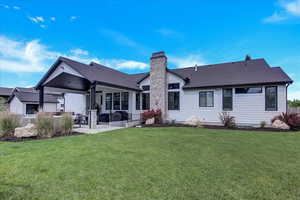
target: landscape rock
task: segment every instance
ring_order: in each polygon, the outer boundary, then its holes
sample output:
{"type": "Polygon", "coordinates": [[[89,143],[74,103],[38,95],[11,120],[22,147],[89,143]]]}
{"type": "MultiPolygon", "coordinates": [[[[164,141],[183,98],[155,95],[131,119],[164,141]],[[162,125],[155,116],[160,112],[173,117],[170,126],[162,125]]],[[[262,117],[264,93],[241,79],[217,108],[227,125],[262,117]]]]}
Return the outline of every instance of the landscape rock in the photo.
{"type": "Polygon", "coordinates": [[[153,117],[154,118],[147,119],[145,123],[147,125],[151,125],[155,123],[155,118],[153,117]]]}
{"type": "Polygon", "coordinates": [[[21,127],[15,128],[14,136],[18,138],[29,137],[37,136],[37,131],[34,124],[28,123],[25,127],[21,127]]]}
{"type": "Polygon", "coordinates": [[[200,119],[196,116],[191,116],[191,117],[187,119],[184,123],[186,125],[195,126],[199,126],[201,123],[200,119]]]}
{"type": "Polygon", "coordinates": [[[277,129],[288,130],[291,128],[285,123],[279,120],[275,120],[272,124],[272,127],[277,129]]]}

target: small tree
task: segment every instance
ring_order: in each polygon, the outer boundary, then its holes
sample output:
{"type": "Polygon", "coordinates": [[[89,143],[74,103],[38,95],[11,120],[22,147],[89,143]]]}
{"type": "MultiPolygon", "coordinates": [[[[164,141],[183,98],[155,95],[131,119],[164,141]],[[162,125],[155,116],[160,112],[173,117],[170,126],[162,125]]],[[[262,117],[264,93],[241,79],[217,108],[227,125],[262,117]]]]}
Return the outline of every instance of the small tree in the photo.
{"type": "Polygon", "coordinates": [[[230,128],[234,128],[236,126],[235,121],[235,117],[231,116],[230,115],[228,112],[223,112],[219,114],[219,118],[222,123],[225,126],[223,127],[230,128]]]}

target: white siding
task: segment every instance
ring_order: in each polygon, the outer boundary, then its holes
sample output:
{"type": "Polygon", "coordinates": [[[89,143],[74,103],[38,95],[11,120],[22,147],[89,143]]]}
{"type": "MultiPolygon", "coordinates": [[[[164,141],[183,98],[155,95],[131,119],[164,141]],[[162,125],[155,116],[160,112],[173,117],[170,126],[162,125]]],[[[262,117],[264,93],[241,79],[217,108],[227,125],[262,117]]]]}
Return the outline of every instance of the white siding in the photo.
{"type": "Polygon", "coordinates": [[[17,114],[23,115],[24,111],[23,110],[23,103],[15,96],[11,101],[9,105],[10,111],[11,112],[17,114]]]}
{"type": "Polygon", "coordinates": [[[56,112],[57,110],[57,104],[55,103],[44,103],[44,112],[56,112]]]}
{"type": "Polygon", "coordinates": [[[65,96],[65,112],[74,112],[75,114],[79,113],[82,114],[86,114],[86,96],[82,94],[66,93],[65,96]]]}
{"type": "MultiPolygon", "coordinates": [[[[192,116],[198,116],[202,121],[206,122],[210,122],[219,123],[219,114],[223,112],[222,99],[222,88],[213,88],[215,89],[195,90],[184,90],[180,89],[180,106],[180,110],[168,110],[168,120],[184,121],[192,116]],[[214,91],[214,107],[199,107],[199,91],[214,91]]],[[[286,112],[286,85],[278,85],[278,111],[265,111],[265,87],[261,85],[263,92],[259,94],[235,94],[235,91],[233,87],[233,110],[228,113],[235,117],[238,124],[243,124],[248,125],[258,124],[262,121],[269,123],[272,118],[277,115],[283,112],[286,112]]],[[[168,83],[180,83],[180,88],[184,85],[184,81],[180,78],[168,72],[167,77],[168,83]]],[[[143,85],[149,85],[150,83],[149,78],[147,78],[140,83],[140,87],[143,85]]],[[[134,111],[135,109],[135,103],[134,104],[134,111]]],[[[135,102],[135,96],[133,101],[135,102]]]]}

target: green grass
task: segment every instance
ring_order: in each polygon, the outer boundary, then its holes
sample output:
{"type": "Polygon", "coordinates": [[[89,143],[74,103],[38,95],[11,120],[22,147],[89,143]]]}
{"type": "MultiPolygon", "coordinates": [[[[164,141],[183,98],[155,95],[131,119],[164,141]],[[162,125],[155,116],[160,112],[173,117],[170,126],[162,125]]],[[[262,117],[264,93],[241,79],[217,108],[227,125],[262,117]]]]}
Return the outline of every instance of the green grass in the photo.
{"type": "Polygon", "coordinates": [[[40,199],[45,200],[50,199],[87,200],[98,199],[156,200],[165,199],[275,199],[300,199],[300,132],[287,133],[257,132],[245,131],[217,130],[194,128],[132,128],[92,135],[86,135],[17,143],[0,143],[0,199],[40,199]]]}

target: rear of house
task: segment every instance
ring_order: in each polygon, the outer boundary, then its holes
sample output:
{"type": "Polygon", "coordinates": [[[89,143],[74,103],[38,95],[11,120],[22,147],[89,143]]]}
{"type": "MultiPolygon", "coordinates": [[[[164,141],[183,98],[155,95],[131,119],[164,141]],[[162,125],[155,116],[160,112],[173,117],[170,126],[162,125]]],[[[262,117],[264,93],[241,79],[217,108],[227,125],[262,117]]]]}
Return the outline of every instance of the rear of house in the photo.
{"type": "Polygon", "coordinates": [[[36,88],[43,92],[44,88],[58,90],[69,95],[70,99],[66,98],[64,106],[74,112],[75,107],[69,106],[68,102],[77,102],[78,107],[76,112],[88,114],[92,118],[91,111],[96,110],[94,114],[98,116],[106,113],[110,114],[120,110],[138,118],[143,111],[161,109],[163,121],[175,120],[179,122],[183,122],[195,115],[205,122],[219,123],[219,113],[228,112],[235,117],[238,124],[251,125],[258,124],[263,121],[269,123],[274,116],[287,111],[287,88],[293,82],[280,67],[272,67],[263,59],[252,59],[248,57],[243,61],[201,66],[195,66],[178,69],[168,69],[167,57],[164,52],[152,53],[150,60],[150,72],[137,74],[127,74],[93,62],[88,65],[66,58],[60,57],[37,85],[36,88]]]}

